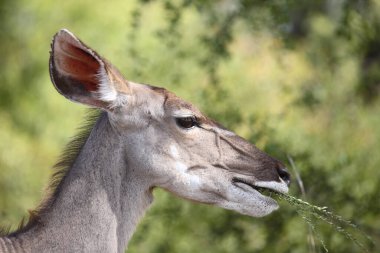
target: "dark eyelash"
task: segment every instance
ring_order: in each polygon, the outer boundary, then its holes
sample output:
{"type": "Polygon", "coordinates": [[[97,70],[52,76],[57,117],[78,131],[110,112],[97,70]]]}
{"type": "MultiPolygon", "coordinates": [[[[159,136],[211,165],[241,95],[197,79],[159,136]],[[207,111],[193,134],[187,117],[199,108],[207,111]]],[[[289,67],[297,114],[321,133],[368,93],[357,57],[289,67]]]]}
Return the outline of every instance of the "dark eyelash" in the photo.
{"type": "Polygon", "coordinates": [[[185,129],[189,129],[195,127],[195,126],[199,126],[198,119],[194,116],[188,116],[186,117],[177,117],[175,118],[176,122],[176,124],[180,127],[185,129]]]}

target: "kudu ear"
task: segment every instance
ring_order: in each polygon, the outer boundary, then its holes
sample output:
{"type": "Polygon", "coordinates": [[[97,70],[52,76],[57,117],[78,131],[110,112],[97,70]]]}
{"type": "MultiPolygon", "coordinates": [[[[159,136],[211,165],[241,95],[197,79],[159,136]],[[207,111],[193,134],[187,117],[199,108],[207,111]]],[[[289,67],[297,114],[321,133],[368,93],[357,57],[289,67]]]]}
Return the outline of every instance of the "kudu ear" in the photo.
{"type": "Polygon", "coordinates": [[[67,30],[63,29],[54,36],[51,47],[52,47],[50,58],[50,75],[53,83],[58,92],[70,100],[84,104],[101,108],[108,110],[123,105],[127,101],[130,90],[126,81],[117,69],[100,56],[93,50],[87,46],[67,30]]]}

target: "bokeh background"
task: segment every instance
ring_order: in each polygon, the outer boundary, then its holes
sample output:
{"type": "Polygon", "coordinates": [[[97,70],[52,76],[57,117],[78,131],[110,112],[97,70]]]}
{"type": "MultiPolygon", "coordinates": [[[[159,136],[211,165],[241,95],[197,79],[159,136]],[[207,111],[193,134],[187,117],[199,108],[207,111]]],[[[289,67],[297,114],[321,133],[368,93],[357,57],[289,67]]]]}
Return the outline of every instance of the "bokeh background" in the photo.
{"type": "MultiPolygon", "coordinates": [[[[200,107],[204,112],[251,141],[265,151],[289,164],[289,159],[293,160],[305,186],[307,200],[317,205],[324,206],[359,225],[379,245],[380,235],[380,0],[251,1],[245,0],[137,0],[95,1],[1,0],[0,8],[0,225],[16,227],[19,222],[39,201],[59,152],[80,123],[86,109],[82,106],[68,102],[55,91],[49,79],[48,62],[51,37],[61,28],[68,28],[118,67],[129,80],[165,87],[200,107]]],[[[256,219],[214,207],[198,205],[180,200],[161,190],[155,190],[156,201],[140,225],[127,252],[271,252],[322,252],[320,243],[313,249],[308,240],[308,228],[292,206],[282,202],[280,210],[264,218],[256,219]]],[[[363,252],[360,248],[328,226],[318,224],[318,230],[330,252],[363,252]]],[[[301,197],[297,183],[292,183],[291,194],[301,197]]],[[[380,252],[379,246],[369,246],[371,252],[380,252]]]]}

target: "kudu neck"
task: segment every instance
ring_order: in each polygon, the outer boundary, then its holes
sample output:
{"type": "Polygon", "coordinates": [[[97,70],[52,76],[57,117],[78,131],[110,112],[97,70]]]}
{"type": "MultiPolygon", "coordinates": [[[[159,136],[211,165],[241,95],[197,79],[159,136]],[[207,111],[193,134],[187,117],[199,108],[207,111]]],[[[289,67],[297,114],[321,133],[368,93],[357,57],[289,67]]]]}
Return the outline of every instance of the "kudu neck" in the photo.
{"type": "Polygon", "coordinates": [[[59,191],[52,205],[42,217],[39,225],[27,232],[25,236],[34,241],[31,245],[39,247],[32,252],[124,252],[128,242],[136,228],[138,222],[152,201],[152,196],[148,184],[134,174],[135,169],[128,166],[125,149],[119,135],[114,130],[110,124],[106,113],[102,113],[95,125],[90,135],[79,154],[60,186],[59,191]]]}

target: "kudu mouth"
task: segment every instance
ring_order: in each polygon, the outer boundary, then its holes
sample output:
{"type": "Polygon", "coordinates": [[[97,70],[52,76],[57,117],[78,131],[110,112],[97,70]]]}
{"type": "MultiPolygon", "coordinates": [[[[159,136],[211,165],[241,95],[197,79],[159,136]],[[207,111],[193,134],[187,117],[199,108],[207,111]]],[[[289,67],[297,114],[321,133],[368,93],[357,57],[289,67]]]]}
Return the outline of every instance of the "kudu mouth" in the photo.
{"type": "Polygon", "coordinates": [[[229,179],[231,186],[231,191],[230,198],[237,202],[238,209],[242,213],[258,217],[263,216],[278,208],[277,202],[271,197],[273,193],[287,193],[290,182],[290,175],[283,164],[276,159],[268,155],[241,137],[225,129],[213,128],[211,127],[205,130],[212,131],[215,135],[215,140],[219,155],[218,162],[214,164],[216,167],[224,169],[234,176],[229,179]]]}
{"type": "Polygon", "coordinates": [[[236,177],[233,177],[232,180],[232,184],[235,186],[240,188],[244,190],[241,185],[244,185],[249,186],[249,187],[263,195],[267,195],[271,196],[272,193],[285,193],[287,192],[287,188],[271,187],[267,185],[266,187],[262,186],[259,186],[258,183],[251,182],[245,179],[240,178],[236,177]]]}

